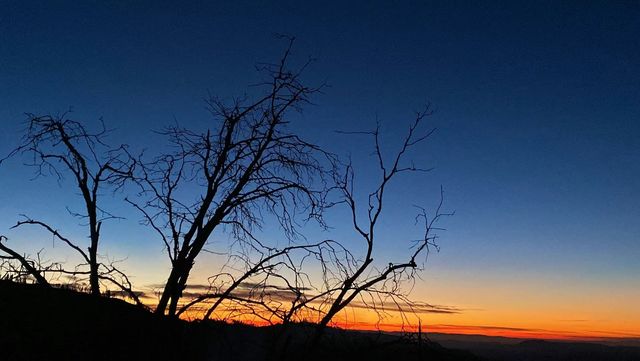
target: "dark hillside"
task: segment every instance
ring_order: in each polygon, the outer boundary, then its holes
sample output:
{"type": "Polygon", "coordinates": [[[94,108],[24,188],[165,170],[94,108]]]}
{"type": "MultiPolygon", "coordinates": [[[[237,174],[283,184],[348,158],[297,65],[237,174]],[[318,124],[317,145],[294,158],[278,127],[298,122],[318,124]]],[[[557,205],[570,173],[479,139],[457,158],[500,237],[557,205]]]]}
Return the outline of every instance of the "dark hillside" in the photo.
{"type": "Polygon", "coordinates": [[[79,360],[115,360],[119,359],[142,360],[171,360],[184,350],[189,350],[189,358],[197,357],[197,351],[191,347],[185,347],[175,340],[186,339],[190,330],[184,322],[169,322],[131,304],[115,299],[99,298],[69,290],[53,288],[49,289],[33,285],[19,284],[2,281],[0,285],[0,326],[2,333],[0,340],[1,360],[48,360],[52,359],[79,360]]]}
{"type": "Polygon", "coordinates": [[[414,342],[398,336],[375,333],[328,329],[320,344],[312,349],[309,339],[314,330],[313,325],[296,324],[285,328],[278,326],[260,328],[241,324],[232,325],[218,322],[194,323],[170,320],[156,316],[145,310],[117,299],[98,298],[64,289],[48,289],[37,286],[0,281],[0,360],[247,360],[356,360],[360,359],[375,360],[439,360],[458,361],[479,359],[464,351],[452,351],[441,347],[435,343],[423,344],[421,348],[414,342]]]}

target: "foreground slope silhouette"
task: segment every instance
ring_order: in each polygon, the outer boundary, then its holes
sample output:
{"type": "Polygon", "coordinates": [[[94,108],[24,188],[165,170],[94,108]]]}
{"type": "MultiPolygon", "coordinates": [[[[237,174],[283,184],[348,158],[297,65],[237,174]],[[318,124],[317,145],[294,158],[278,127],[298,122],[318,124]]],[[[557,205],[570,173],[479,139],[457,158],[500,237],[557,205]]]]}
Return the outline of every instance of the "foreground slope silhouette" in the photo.
{"type": "Polygon", "coordinates": [[[352,360],[356,359],[381,360],[399,359],[416,360],[481,360],[468,352],[448,350],[435,343],[425,343],[421,345],[396,335],[329,329],[318,345],[312,349],[309,341],[314,330],[313,325],[297,324],[284,329],[280,326],[262,327],[216,322],[189,322],[168,319],[121,300],[93,296],[66,289],[46,288],[36,285],[0,281],[0,360],[233,360],[352,360]]]}

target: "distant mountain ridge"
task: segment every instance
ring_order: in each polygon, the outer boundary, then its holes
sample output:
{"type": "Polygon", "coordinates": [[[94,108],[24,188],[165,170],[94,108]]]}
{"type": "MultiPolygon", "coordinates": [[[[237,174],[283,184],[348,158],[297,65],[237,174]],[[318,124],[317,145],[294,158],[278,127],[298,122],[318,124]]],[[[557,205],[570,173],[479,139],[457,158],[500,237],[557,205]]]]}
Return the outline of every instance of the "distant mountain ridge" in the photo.
{"type": "Polygon", "coordinates": [[[628,346],[615,346],[591,342],[578,342],[535,340],[522,340],[509,338],[477,335],[459,335],[439,334],[430,336],[430,338],[448,348],[465,350],[488,360],[501,361],[640,361],[640,347],[628,346]]]}
{"type": "Polygon", "coordinates": [[[541,339],[534,339],[520,338],[501,336],[494,336],[478,334],[466,334],[444,333],[428,333],[427,336],[431,339],[438,342],[445,342],[449,341],[458,342],[464,341],[475,342],[488,342],[504,344],[517,344],[526,341],[542,341],[562,343],[598,344],[602,345],[615,346],[640,347],[640,338],[613,338],[594,340],[563,340],[541,339]]]}

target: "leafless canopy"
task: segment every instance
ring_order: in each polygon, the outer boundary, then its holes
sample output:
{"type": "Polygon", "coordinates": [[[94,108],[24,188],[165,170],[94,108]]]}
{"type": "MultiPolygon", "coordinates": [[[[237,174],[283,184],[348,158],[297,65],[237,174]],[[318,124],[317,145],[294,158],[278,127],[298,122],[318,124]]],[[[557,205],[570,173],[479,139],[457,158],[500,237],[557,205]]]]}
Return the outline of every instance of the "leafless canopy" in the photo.
{"type": "Polygon", "coordinates": [[[165,245],[172,267],[157,308],[158,313],[174,315],[194,263],[216,229],[223,228],[231,230],[234,237],[249,242],[255,241],[253,233],[267,219],[277,221],[285,235],[291,238],[297,235],[297,221],[313,219],[321,222],[323,177],[322,157],[331,156],[287,129],[290,113],[300,109],[318,89],[303,85],[299,77],[307,64],[295,71],[288,68],[289,47],[278,64],[264,64],[258,69],[268,78],[256,88],[264,92],[254,100],[244,97],[227,103],[214,97],[207,102],[213,119],[212,130],[197,132],[177,126],[166,128],[162,133],[167,136],[174,149],[170,152],[144,164],[138,176],[143,201],[130,201],[143,215],[146,223],[156,230],[165,245]]]}
{"type": "Polygon", "coordinates": [[[191,301],[184,304],[178,311],[178,316],[193,307],[209,302],[204,309],[204,318],[210,318],[215,310],[219,319],[234,319],[247,314],[269,323],[287,323],[291,321],[313,321],[319,324],[319,334],[345,307],[364,307],[377,312],[380,316],[396,310],[405,319],[406,315],[426,309],[433,310],[430,305],[412,301],[409,297],[412,283],[431,249],[437,249],[437,223],[443,217],[451,214],[442,212],[443,192],[441,188],[439,203],[431,215],[423,208],[418,207],[415,223],[423,228],[422,236],[413,240],[395,240],[399,247],[406,246],[406,258],[396,261],[385,259],[374,263],[375,250],[381,243],[376,237],[388,187],[393,179],[405,173],[425,172],[430,170],[417,167],[406,159],[413,147],[426,140],[434,131],[420,132],[420,125],[430,113],[428,109],[416,115],[399,149],[389,160],[382,151],[379,127],[371,132],[356,132],[373,138],[375,158],[380,172],[380,182],[370,194],[364,207],[357,203],[355,172],[351,162],[333,170],[333,189],[338,192],[329,198],[335,200],[325,205],[333,207],[346,207],[355,233],[362,241],[362,247],[346,247],[352,242],[331,240],[290,246],[278,249],[266,245],[254,238],[247,251],[230,256],[235,261],[228,271],[217,273],[209,279],[209,286],[199,290],[191,301]]]}
{"type": "MultiPolygon", "coordinates": [[[[353,228],[362,240],[364,255],[363,259],[345,261],[325,278],[327,286],[325,290],[319,294],[323,296],[321,310],[322,316],[319,322],[322,330],[342,309],[359,301],[370,309],[383,311],[391,305],[402,314],[406,311],[411,311],[412,303],[407,297],[408,291],[407,282],[412,282],[431,248],[436,248],[437,231],[442,229],[435,227],[441,217],[451,214],[441,212],[443,193],[441,188],[440,201],[433,215],[429,216],[426,210],[421,207],[415,221],[424,225],[423,237],[412,241],[406,259],[395,261],[374,263],[374,252],[376,248],[376,233],[383,210],[388,187],[392,180],[404,173],[425,172],[431,170],[417,167],[406,159],[409,152],[417,145],[425,141],[435,130],[420,132],[420,125],[431,112],[428,107],[425,111],[417,113],[399,149],[389,160],[382,151],[379,125],[375,130],[368,132],[346,133],[352,135],[363,135],[372,137],[374,148],[374,155],[379,168],[380,179],[376,188],[368,194],[367,203],[363,205],[357,203],[357,188],[354,182],[354,168],[349,161],[340,177],[336,172],[335,184],[341,199],[336,203],[345,205],[349,212],[353,228]]],[[[402,240],[397,240],[398,245],[402,244],[402,240]]]]}
{"type": "Polygon", "coordinates": [[[406,244],[406,253],[399,259],[376,259],[380,247],[379,230],[391,182],[405,174],[429,171],[413,164],[409,158],[416,147],[426,141],[434,130],[423,130],[425,120],[431,113],[429,108],[417,113],[395,153],[384,154],[379,125],[372,131],[341,133],[353,137],[370,137],[379,178],[371,193],[361,193],[353,165],[301,138],[289,123],[321,88],[305,86],[301,78],[308,62],[294,70],[289,66],[292,43],[291,39],[279,62],[257,67],[265,80],[254,87],[253,95],[226,101],[213,97],[207,101],[212,120],[209,127],[201,132],[175,124],[158,132],[167,139],[168,145],[159,156],[134,159],[124,145],[112,149],[105,143],[106,127],[92,134],[79,122],[69,119],[67,114],[58,117],[30,115],[22,142],[9,156],[28,155],[37,175],[71,176],[82,197],[84,210],[73,215],[87,221],[90,243],[86,248],[47,223],[24,216],[14,227],[35,226],[44,230],[78,254],[83,262],[71,270],[56,262],[43,262],[38,252],[35,260],[7,246],[6,238],[0,236],[0,273],[30,278],[48,287],[50,274],[89,278],[90,292],[99,296],[101,282],[114,285],[136,302],[142,304],[127,276],[111,263],[100,262],[98,251],[102,221],[115,217],[100,207],[101,191],[122,189],[131,181],[137,190],[125,199],[141,214],[143,224],[153,229],[165,248],[171,267],[161,291],[155,313],[179,318],[189,311],[199,310],[204,318],[236,319],[246,314],[270,323],[288,323],[294,321],[312,321],[318,324],[318,336],[347,306],[364,307],[382,314],[394,309],[402,314],[430,306],[410,301],[408,294],[431,249],[437,249],[437,222],[449,213],[442,213],[443,193],[433,214],[419,207],[416,222],[424,232],[416,240],[395,240],[399,247],[406,244]],[[302,235],[301,227],[311,220],[328,230],[322,215],[337,208],[345,210],[357,241],[327,239],[310,242],[302,235]],[[189,283],[193,268],[217,235],[225,246],[220,267],[211,270],[208,285],[189,283]],[[264,225],[278,225],[282,235],[279,244],[261,238],[264,225]]]}
{"type": "MultiPolygon", "coordinates": [[[[84,210],[79,212],[67,210],[74,216],[83,220],[88,226],[90,243],[86,250],[77,243],[61,235],[59,231],[45,222],[26,217],[18,222],[13,228],[29,225],[40,227],[81,255],[83,263],[71,271],[65,270],[58,264],[47,271],[88,276],[91,294],[100,295],[100,281],[106,281],[131,292],[131,287],[125,275],[114,267],[100,262],[98,251],[102,221],[116,217],[99,207],[101,192],[108,188],[115,190],[120,189],[126,180],[132,176],[135,163],[124,145],[114,148],[108,146],[104,141],[108,131],[102,123],[102,129],[94,133],[87,130],[80,122],[69,118],[69,113],[58,116],[37,116],[29,113],[21,144],[12,151],[7,158],[23,154],[31,160],[26,164],[36,169],[36,177],[49,175],[53,175],[61,182],[65,176],[71,176],[82,197],[84,210]]],[[[41,283],[45,283],[42,279],[32,270],[33,276],[41,283]]],[[[12,254],[3,246],[5,252],[12,254]]]]}

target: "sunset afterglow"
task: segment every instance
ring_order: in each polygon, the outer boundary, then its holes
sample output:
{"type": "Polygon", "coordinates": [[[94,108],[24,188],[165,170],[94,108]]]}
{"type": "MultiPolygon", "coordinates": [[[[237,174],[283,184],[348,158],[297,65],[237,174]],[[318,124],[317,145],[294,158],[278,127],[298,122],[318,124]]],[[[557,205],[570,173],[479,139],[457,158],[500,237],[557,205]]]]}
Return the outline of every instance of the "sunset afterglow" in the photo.
{"type": "Polygon", "coordinates": [[[640,1],[436,2],[212,2],[12,1],[0,3],[0,237],[0,324],[15,332],[0,342],[0,359],[100,358],[95,350],[107,349],[141,359],[150,350],[169,359],[234,359],[298,360],[300,354],[327,359],[340,354],[355,360],[359,346],[379,357],[403,352],[421,359],[512,361],[530,355],[559,355],[557,348],[586,361],[612,354],[640,356],[640,33],[640,1]],[[384,338],[385,352],[367,346],[384,338]],[[325,346],[327,353],[308,351],[325,346]]]}

